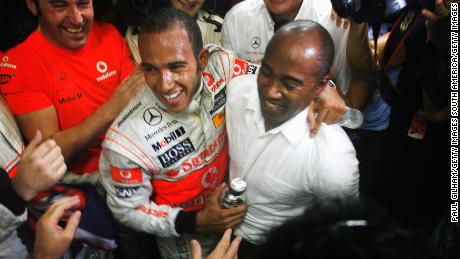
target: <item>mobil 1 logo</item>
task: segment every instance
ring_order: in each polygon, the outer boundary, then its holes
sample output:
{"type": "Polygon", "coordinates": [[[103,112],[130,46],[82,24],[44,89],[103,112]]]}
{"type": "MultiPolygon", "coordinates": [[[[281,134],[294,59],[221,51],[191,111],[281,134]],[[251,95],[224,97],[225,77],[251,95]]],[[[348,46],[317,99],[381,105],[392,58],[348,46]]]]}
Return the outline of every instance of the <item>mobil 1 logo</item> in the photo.
{"type": "Polygon", "coordinates": [[[170,166],[189,154],[195,151],[195,149],[190,139],[186,138],[185,140],[175,145],[158,157],[163,167],[165,168],[170,166]]]}
{"type": "Polygon", "coordinates": [[[163,138],[152,145],[152,146],[155,151],[158,151],[165,147],[171,142],[175,140],[181,136],[185,134],[185,130],[182,126],[180,127],[167,135],[162,137],[163,138]]]}

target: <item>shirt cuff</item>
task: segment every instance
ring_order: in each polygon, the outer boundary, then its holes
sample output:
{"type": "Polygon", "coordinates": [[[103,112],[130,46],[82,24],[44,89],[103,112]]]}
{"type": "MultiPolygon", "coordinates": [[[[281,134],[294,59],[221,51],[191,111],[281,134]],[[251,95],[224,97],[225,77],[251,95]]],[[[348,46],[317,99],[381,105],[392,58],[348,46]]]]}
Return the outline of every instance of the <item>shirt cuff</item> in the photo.
{"type": "Polygon", "coordinates": [[[196,233],[196,220],[197,212],[187,212],[183,210],[180,210],[176,218],[175,226],[176,230],[177,233],[181,234],[185,232],[190,233],[196,233]]]}
{"type": "Polygon", "coordinates": [[[3,170],[1,170],[0,173],[0,203],[10,210],[11,212],[17,216],[21,215],[25,211],[26,203],[16,192],[13,188],[7,173],[3,170]]]}

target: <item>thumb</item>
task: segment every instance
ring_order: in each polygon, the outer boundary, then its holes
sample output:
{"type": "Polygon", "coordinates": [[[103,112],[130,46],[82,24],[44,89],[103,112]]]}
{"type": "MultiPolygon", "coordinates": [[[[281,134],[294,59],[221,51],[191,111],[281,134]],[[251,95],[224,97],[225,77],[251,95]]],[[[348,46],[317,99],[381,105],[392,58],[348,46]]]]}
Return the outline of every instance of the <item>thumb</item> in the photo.
{"type": "Polygon", "coordinates": [[[67,235],[73,237],[78,226],[80,221],[81,216],[81,212],[77,210],[71,216],[68,221],[64,231],[67,235]]]}
{"type": "Polygon", "coordinates": [[[422,11],[422,15],[428,19],[432,21],[436,21],[439,17],[439,16],[432,12],[426,9],[423,9],[422,11]]]}
{"type": "Polygon", "coordinates": [[[43,137],[41,131],[39,130],[37,130],[35,135],[34,137],[29,143],[26,148],[24,152],[23,157],[26,157],[32,153],[35,149],[42,141],[43,137]]]}
{"type": "Polygon", "coordinates": [[[190,243],[192,250],[192,259],[201,259],[202,257],[201,247],[198,241],[196,240],[191,240],[190,243]]]}

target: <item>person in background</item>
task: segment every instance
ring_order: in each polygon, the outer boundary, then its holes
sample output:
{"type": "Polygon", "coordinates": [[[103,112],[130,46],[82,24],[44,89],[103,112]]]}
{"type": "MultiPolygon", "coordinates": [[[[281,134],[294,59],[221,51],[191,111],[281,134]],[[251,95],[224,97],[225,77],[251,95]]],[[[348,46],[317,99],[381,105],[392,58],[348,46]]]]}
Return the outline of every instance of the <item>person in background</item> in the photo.
{"type": "MultiPolygon", "coordinates": [[[[32,200],[38,193],[47,189],[57,183],[65,173],[67,168],[60,148],[54,140],[49,140],[43,141],[41,132],[37,131],[36,135],[29,144],[26,149],[21,152],[16,167],[14,176],[5,172],[5,156],[0,156],[1,167],[0,170],[0,190],[1,194],[0,203],[0,213],[2,216],[0,222],[0,257],[5,258],[25,258],[28,253],[26,248],[18,236],[16,230],[27,218],[26,203],[32,200]]],[[[2,127],[2,135],[3,139],[0,144],[8,146],[8,138],[12,135],[5,135],[2,127]]],[[[8,154],[8,148],[2,149],[2,155],[8,154]]],[[[6,125],[2,120],[2,126],[6,125]]],[[[3,102],[0,106],[4,107],[3,102]]]]}
{"type": "MultiPolygon", "coordinates": [[[[264,0],[242,1],[236,5],[225,15],[222,33],[223,46],[234,51],[237,57],[253,62],[259,61],[265,52],[268,43],[275,31],[288,21],[300,19],[308,19],[317,22],[327,29],[334,42],[335,53],[333,65],[331,69],[331,78],[338,86],[339,91],[348,106],[358,109],[362,109],[370,97],[373,91],[373,86],[367,81],[367,76],[374,72],[371,54],[369,49],[366,26],[352,23],[345,29],[337,25],[335,21],[331,19],[332,6],[330,1],[316,0],[288,0],[284,1],[264,0]]],[[[314,126],[312,130],[313,135],[318,131],[314,126]]],[[[312,108],[310,114],[315,113],[312,108]]]]}
{"type": "MultiPolygon", "coordinates": [[[[222,45],[221,38],[221,32],[223,19],[217,15],[213,14],[202,8],[206,0],[194,0],[190,1],[174,0],[164,0],[155,6],[155,8],[159,8],[169,6],[176,8],[185,12],[196,18],[196,21],[200,29],[203,43],[203,45],[211,44],[222,45]]],[[[141,63],[141,59],[139,54],[138,41],[138,37],[140,26],[129,26],[125,36],[126,40],[136,62],[137,63],[141,63]]]]}
{"type": "Polygon", "coordinates": [[[398,224],[389,216],[383,208],[369,201],[347,202],[331,199],[316,203],[302,215],[287,222],[268,235],[268,241],[264,244],[260,254],[253,258],[262,258],[266,259],[285,258],[293,259],[302,258],[328,259],[349,258],[364,259],[368,258],[383,259],[391,258],[398,259],[415,258],[420,259],[434,259],[441,258],[429,243],[428,236],[398,224]]]}
{"type": "Polygon", "coordinates": [[[93,21],[93,8],[91,0],[66,0],[62,1],[40,0],[26,0],[29,10],[38,17],[38,27],[24,42],[11,49],[1,57],[3,62],[0,67],[0,74],[7,75],[8,79],[2,86],[0,90],[15,116],[26,141],[31,141],[37,129],[41,131],[44,139],[53,139],[61,148],[70,173],[65,176],[63,180],[68,182],[87,181],[94,183],[98,181],[98,164],[102,138],[108,126],[134,95],[142,88],[144,80],[141,73],[134,73],[129,79],[134,66],[124,40],[113,26],[93,21]]]}

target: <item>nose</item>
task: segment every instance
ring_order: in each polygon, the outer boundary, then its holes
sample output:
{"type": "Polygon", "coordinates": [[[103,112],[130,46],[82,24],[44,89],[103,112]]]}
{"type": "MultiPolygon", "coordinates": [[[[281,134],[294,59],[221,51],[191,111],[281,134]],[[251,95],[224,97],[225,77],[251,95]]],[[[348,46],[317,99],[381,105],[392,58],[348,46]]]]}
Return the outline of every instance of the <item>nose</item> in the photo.
{"type": "Polygon", "coordinates": [[[174,86],[174,82],[172,73],[169,71],[165,71],[161,73],[160,86],[160,90],[163,92],[167,92],[173,88],[174,86]]]}
{"type": "Polygon", "coordinates": [[[84,24],[83,23],[83,17],[82,13],[79,9],[78,6],[71,6],[69,12],[69,16],[72,22],[72,23],[80,25],[84,24]]]}

